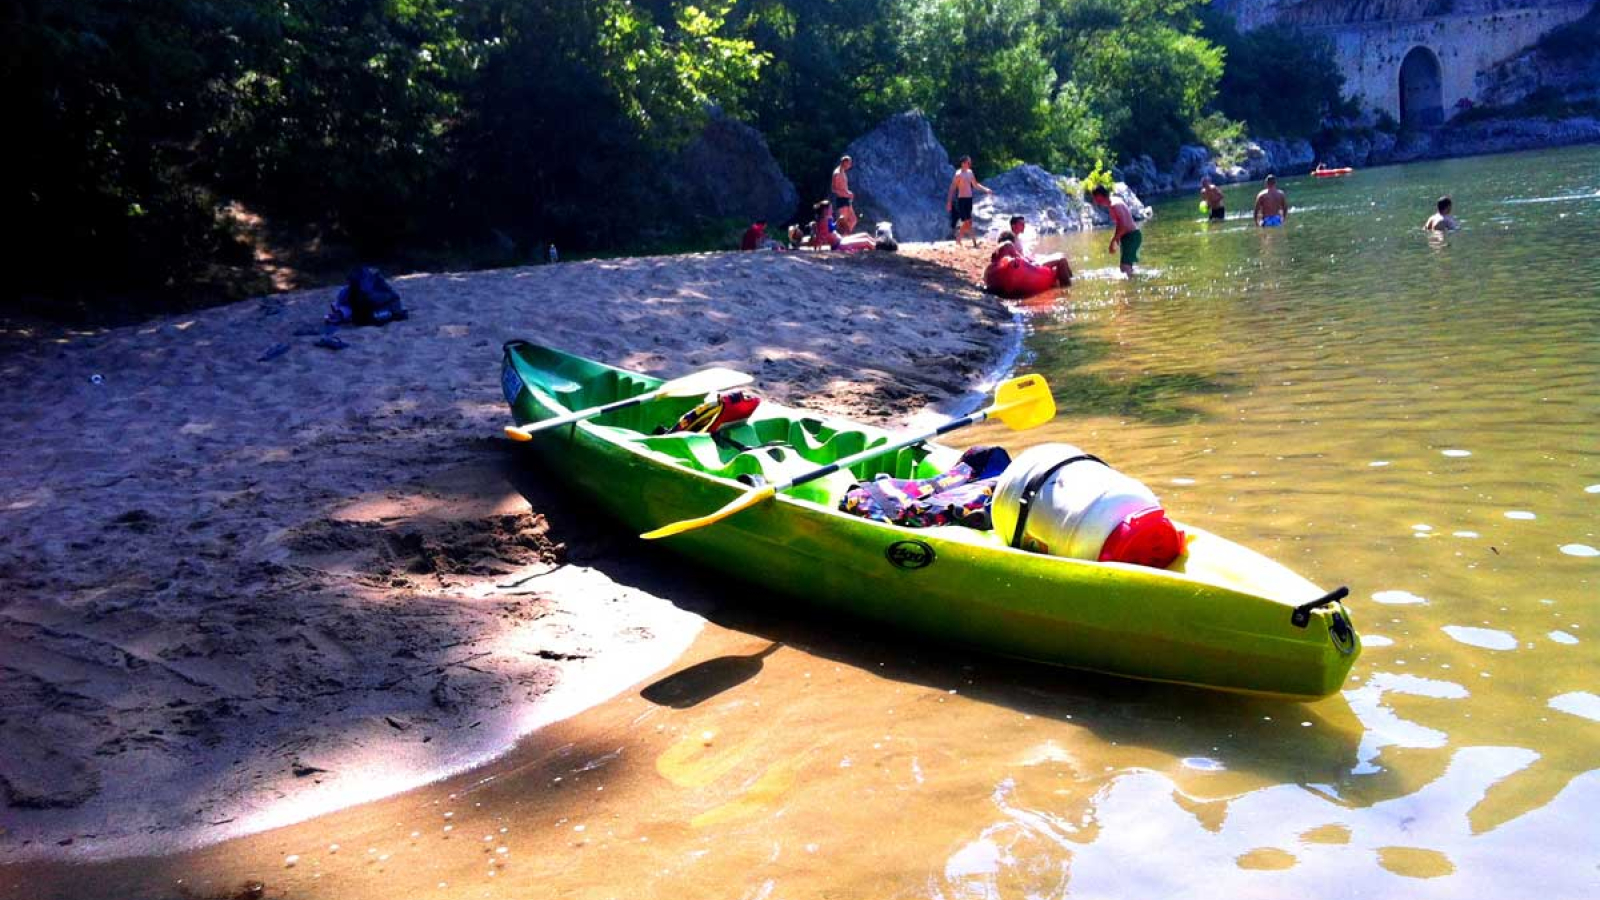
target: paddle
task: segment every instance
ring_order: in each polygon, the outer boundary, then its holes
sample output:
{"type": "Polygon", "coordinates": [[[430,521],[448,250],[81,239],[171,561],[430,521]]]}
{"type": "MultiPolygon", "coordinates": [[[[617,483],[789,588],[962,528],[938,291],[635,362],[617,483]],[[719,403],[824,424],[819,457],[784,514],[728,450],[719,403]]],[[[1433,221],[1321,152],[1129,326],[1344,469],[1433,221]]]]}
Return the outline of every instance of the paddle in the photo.
{"type": "Polygon", "coordinates": [[[997,387],[994,404],[971,414],[949,421],[930,432],[897,439],[801,474],[783,483],[765,486],[747,493],[716,511],[705,516],[674,522],[641,535],[647,541],[680,534],[712,524],[774,497],[780,492],[814,480],[892,451],[924,441],[995,416],[1013,430],[1025,430],[1049,421],[1055,417],[1055,404],[1049,388],[1042,376],[1032,374],[1008,380],[997,387]]]}
{"type": "Polygon", "coordinates": [[[573,423],[614,411],[642,404],[661,397],[696,396],[738,387],[753,382],[753,376],[726,368],[714,367],[664,382],[655,389],[631,398],[581,410],[522,426],[506,426],[504,430],[507,437],[517,441],[528,441],[537,432],[573,423]]]}

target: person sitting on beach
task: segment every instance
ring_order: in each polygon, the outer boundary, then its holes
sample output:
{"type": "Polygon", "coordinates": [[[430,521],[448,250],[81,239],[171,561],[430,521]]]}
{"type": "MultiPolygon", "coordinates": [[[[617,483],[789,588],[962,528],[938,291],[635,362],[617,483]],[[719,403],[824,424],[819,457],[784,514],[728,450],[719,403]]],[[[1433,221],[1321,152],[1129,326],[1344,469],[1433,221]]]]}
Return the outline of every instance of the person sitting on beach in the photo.
{"type": "Polygon", "coordinates": [[[1456,230],[1460,227],[1458,221],[1452,216],[1453,202],[1449,195],[1439,198],[1436,204],[1436,212],[1424,224],[1424,229],[1433,232],[1444,232],[1456,230]]]}
{"type": "MultiPolygon", "coordinates": [[[[954,239],[958,244],[963,236],[971,236],[972,228],[972,206],[974,189],[978,189],[992,195],[993,191],[979,182],[972,170],[972,158],[968,155],[961,157],[958,170],[955,174],[948,190],[946,208],[950,213],[950,225],[954,239]]],[[[977,247],[977,238],[972,236],[973,247],[977,247]]]]}
{"type": "Polygon", "coordinates": [[[1007,257],[1024,258],[1015,235],[1011,230],[1000,234],[998,238],[999,245],[991,254],[991,264],[1007,257]]]}
{"type": "Polygon", "coordinates": [[[1064,255],[1056,254],[1035,258],[1027,251],[1023,235],[1026,230],[1025,216],[1017,215],[1010,218],[1008,232],[1001,235],[1001,241],[1005,240],[1007,234],[1012,236],[1017,255],[1030,264],[1051,268],[1056,272],[1058,284],[1065,286],[1070,286],[1073,275],[1070,264],[1064,255]]]}
{"type": "Polygon", "coordinates": [[[814,205],[814,211],[815,216],[809,244],[815,248],[826,247],[836,250],[841,240],[836,232],[830,201],[823,200],[814,205]]]}
{"type": "Polygon", "coordinates": [[[1208,221],[1220,221],[1225,219],[1224,197],[1221,191],[1208,177],[1203,177],[1200,184],[1200,191],[1201,197],[1208,209],[1208,221]]]}
{"type": "Polygon", "coordinates": [[[1254,218],[1257,225],[1263,227],[1279,227],[1283,225],[1289,213],[1290,205],[1283,191],[1278,188],[1275,175],[1269,174],[1264,181],[1266,186],[1256,197],[1254,208],[1254,218]]]}
{"type": "Polygon", "coordinates": [[[1111,218],[1114,232],[1107,251],[1114,253],[1120,249],[1120,270],[1127,277],[1132,277],[1142,242],[1142,233],[1125,201],[1112,195],[1108,188],[1100,184],[1092,190],[1092,201],[1095,205],[1107,208],[1111,218]]]}
{"type": "Polygon", "coordinates": [[[742,237],[740,247],[741,251],[752,251],[760,249],[766,239],[766,223],[764,219],[758,219],[750,225],[742,237]]]}
{"type": "Polygon", "coordinates": [[[854,165],[850,156],[846,155],[841,157],[839,164],[833,172],[831,183],[832,203],[836,212],[840,233],[847,234],[853,232],[858,222],[853,206],[854,193],[849,188],[847,173],[854,165]]]}

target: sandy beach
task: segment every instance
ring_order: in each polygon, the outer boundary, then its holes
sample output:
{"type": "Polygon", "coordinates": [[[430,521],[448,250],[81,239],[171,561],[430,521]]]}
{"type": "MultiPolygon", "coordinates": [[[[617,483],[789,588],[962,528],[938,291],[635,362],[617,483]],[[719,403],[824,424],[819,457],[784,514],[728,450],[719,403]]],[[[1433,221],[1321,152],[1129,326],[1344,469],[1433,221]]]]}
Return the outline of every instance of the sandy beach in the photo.
{"type": "Polygon", "coordinates": [[[730,253],[610,260],[394,279],[412,318],[383,328],[345,329],[340,352],[313,346],[333,289],[300,291],[102,332],[11,324],[0,335],[0,430],[6,450],[0,497],[0,863],[161,853],[213,842],[378,798],[487,762],[523,734],[598,702],[672,663],[696,637],[707,598],[674,580],[669,564],[526,472],[498,429],[508,419],[497,381],[501,341],[521,336],[636,370],[671,376],[714,365],[749,371],[766,397],[881,423],[960,404],[1014,353],[1018,338],[1010,310],[974,287],[985,252],[942,245],[893,254],[730,253]]]}

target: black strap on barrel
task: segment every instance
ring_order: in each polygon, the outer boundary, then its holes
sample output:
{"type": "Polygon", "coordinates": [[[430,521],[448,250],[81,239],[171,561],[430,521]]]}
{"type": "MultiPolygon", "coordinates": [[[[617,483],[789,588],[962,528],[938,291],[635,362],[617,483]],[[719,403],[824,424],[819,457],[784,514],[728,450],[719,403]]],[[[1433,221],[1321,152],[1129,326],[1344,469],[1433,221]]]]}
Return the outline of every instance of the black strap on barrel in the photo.
{"type": "Polygon", "coordinates": [[[1072,463],[1086,460],[1106,465],[1102,460],[1090,454],[1082,454],[1066,458],[1055,463],[1030,477],[1024,486],[1018,500],[1017,520],[1010,543],[1011,547],[1020,548],[1034,499],[1049,481],[1059,470],[1072,463]]]}

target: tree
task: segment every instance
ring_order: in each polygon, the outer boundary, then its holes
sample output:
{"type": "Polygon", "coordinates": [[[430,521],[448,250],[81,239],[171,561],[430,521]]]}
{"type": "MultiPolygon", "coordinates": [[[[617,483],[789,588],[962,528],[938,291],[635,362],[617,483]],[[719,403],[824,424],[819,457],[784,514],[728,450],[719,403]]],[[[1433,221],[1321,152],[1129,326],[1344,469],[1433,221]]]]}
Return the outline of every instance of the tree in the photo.
{"type": "Polygon", "coordinates": [[[1252,135],[1259,137],[1285,137],[1310,135],[1318,130],[1324,117],[1340,107],[1343,78],[1333,58],[1331,45],[1324,39],[1305,34],[1289,26],[1274,24],[1241,35],[1231,18],[1209,9],[1204,17],[1204,34],[1223,48],[1228,62],[1219,85],[1216,107],[1228,118],[1244,122],[1252,135]]]}

